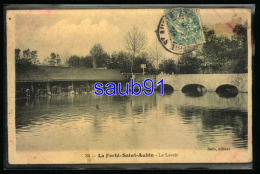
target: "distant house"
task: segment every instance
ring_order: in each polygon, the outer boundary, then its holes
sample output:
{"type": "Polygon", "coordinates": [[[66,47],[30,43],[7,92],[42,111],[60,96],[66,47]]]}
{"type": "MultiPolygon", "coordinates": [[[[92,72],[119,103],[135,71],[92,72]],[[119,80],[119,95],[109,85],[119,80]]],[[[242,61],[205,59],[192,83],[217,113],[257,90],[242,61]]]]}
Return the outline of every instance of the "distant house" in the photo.
{"type": "Polygon", "coordinates": [[[20,67],[16,69],[16,91],[19,96],[23,97],[24,96],[34,96],[50,94],[57,94],[69,92],[73,92],[80,93],[84,92],[91,91],[95,82],[100,82],[104,83],[111,82],[122,82],[127,80],[121,73],[116,70],[108,69],[98,69],[86,68],[68,67],[46,66],[34,66],[29,68],[25,67],[20,67]]]}

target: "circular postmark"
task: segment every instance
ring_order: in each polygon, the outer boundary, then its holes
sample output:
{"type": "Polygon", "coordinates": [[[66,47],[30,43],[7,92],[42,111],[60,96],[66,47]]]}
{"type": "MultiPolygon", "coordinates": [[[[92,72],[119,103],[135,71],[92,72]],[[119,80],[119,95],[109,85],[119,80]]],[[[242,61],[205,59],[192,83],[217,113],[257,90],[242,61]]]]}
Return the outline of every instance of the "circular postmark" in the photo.
{"type": "Polygon", "coordinates": [[[191,9],[177,8],[175,9],[166,9],[165,11],[165,15],[160,19],[156,33],[159,40],[163,47],[168,51],[172,53],[180,55],[186,52],[192,51],[193,50],[197,48],[198,44],[204,43],[205,41],[204,36],[199,17],[198,12],[196,9],[191,9]]]}

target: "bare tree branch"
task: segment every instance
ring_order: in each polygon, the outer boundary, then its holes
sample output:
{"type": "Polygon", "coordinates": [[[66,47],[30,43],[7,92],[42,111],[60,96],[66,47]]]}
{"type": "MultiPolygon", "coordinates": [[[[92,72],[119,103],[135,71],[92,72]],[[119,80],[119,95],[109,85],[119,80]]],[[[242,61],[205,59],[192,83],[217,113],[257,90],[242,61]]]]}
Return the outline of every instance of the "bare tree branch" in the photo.
{"type": "Polygon", "coordinates": [[[132,73],[133,65],[133,61],[136,55],[141,52],[144,48],[147,41],[146,35],[142,32],[135,26],[127,33],[127,34],[125,38],[126,49],[132,54],[132,60],[131,71],[132,73]]]}
{"type": "Polygon", "coordinates": [[[164,58],[164,56],[161,50],[160,49],[159,41],[157,40],[155,40],[149,49],[149,56],[152,60],[153,64],[155,62],[157,70],[159,67],[159,61],[163,56],[164,58]]]}

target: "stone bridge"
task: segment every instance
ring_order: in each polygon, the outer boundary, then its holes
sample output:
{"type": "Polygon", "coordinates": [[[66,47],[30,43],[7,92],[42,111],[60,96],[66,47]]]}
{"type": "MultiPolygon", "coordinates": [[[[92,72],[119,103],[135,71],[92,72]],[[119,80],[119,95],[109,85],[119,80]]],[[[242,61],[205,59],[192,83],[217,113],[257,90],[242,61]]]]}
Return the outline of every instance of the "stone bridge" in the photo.
{"type": "Polygon", "coordinates": [[[222,85],[231,85],[235,86],[238,90],[240,92],[248,92],[248,75],[247,73],[245,74],[184,74],[164,75],[157,75],[156,78],[156,82],[161,81],[159,80],[164,79],[164,84],[167,84],[171,86],[176,90],[181,90],[184,86],[192,84],[196,84],[204,86],[207,90],[208,91],[216,91],[217,88],[222,85]]]}

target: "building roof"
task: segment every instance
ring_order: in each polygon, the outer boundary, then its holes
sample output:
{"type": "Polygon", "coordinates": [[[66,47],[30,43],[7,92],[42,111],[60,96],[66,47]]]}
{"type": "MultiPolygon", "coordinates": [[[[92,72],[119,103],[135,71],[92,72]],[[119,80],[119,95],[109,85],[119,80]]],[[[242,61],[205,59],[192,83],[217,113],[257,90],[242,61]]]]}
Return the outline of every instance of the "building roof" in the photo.
{"type": "Polygon", "coordinates": [[[88,68],[68,67],[46,66],[33,66],[35,67],[25,68],[17,68],[16,71],[16,81],[19,82],[25,82],[56,81],[123,81],[127,79],[121,74],[121,73],[116,70],[110,69],[98,69],[88,68]]]}

